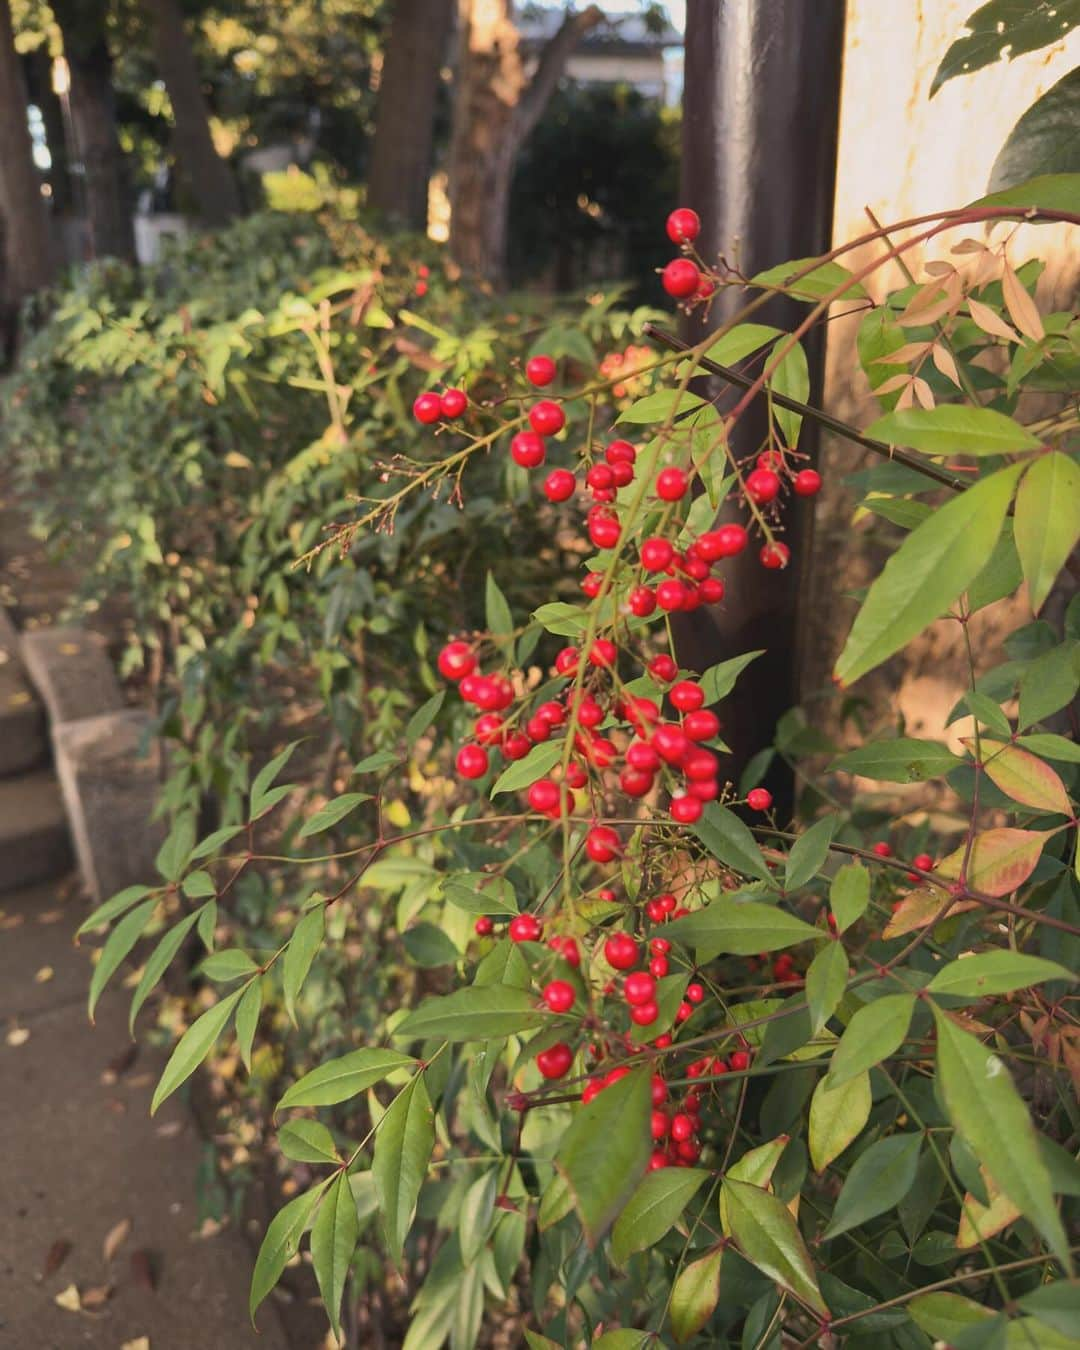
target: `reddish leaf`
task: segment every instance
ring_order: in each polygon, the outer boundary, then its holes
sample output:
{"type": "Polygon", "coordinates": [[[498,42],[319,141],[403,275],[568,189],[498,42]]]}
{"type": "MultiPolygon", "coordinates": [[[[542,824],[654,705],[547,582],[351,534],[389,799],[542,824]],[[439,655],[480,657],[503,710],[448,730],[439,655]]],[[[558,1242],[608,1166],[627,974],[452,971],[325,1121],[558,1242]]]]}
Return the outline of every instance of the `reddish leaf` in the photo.
{"type": "Polygon", "coordinates": [[[42,1279],[47,1278],[61,1267],[72,1249],[72,1243],[65,1239],[57,1239],[49,1248],[42,1270],[42,1279]]]}
{"type": "MultiPolygon", "coordinates": [[[[1053,768],[1035,755],[1019,747],[983,737],[978,744],[982,754],[983,770],[998,788],[1013,800],[1037,810],[1053,812],[1067,816],[1072,814],[1069,798],[1061,778],[1053,768]]],[[[964,738],[964,744],[975,754],[976,744],[975,738],[964,738]]]]}
{"type": "MultiPolygon", "coordinates": [[[[975,836],[967,866],[966,884],[973,890],[995,897],[1008,895],[1026,881],[1037,864],[1043,848],[1054,831],[1032,831],[1007,827],[988,830],[975,836]]],[[[939,864],[935,870],[941,877],[960,879],[966,848],[962,846],[939,864]]]]}

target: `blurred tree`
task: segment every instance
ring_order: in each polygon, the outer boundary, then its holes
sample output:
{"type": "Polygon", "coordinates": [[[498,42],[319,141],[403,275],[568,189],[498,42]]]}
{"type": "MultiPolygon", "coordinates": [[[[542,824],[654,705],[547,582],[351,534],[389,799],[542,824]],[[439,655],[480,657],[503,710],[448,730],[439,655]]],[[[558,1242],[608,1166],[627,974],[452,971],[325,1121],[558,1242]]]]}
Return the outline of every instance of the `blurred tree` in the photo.
{"type": "Polygon", "coordinates": [[[26,86],[15,44],[9,0],[0,0],[0,229],[3,247],[0,291],[8,308],[16,306],[23,298],[48,284],[55,274],[49,216],[41,193],[41,180],[33,158],[32,143],[29,131],[26,86]]]}
{"type": "Polygon", "coordinates": [[[149,21],[155,61],[168,93],[174,118],[174,140],[178,170],[200,215],[208,225],[222,225],[240,212],[239,193],[229,165],[217,152],[210,131],[208,108],[203,92],[200,71],[185,26],[179,0],[142,0],[149,21]]]}
{"type": "Polygon", "coordinates": [[[77,156],[81,162],[92,253],[94,257],[113,256],[134,258],[132,209],[117,130],[112,61],[107,41],[108,21],[108,0],[51,0],[51,8],[62,33],[64,54],[70,74],[70,106],[77,156]]]}
{"type": "Polygon", "coordinates": [[[427,200],[439,75],[452,20],[453,0],[396,0],[379,83],[376,126],[368,182],[368,203],[391,219],[416,230],[424,231],[427,223],[427,200]]]}
{"type": "Polygon", "coordinates": [[[579,39],[604,19],[596,4],[577,14],[568,9],[561,26],[544,48],[532,76],[528,78],[510,0],[460,0],[460,36],[449,169],[449,187],[451,207],[450,247],[460,265],[498,285],[504,280],[511,181],[517,153],[540,118],[579,39]]]}

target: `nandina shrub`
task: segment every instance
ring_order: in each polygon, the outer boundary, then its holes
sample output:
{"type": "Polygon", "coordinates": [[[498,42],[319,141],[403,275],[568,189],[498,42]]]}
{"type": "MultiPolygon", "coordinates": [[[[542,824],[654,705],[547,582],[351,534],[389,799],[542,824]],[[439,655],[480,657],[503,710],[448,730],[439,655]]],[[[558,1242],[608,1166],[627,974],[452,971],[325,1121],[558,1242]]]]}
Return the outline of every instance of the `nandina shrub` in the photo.
{"type": "MultiPolygon", "coordinates": [[[[368,890],[396,900],[395,924],[423,974],[389,1016],[382,1044],[347,1042],[280,1095],[280,1154],[316,1177],[272,1221],[255,1264],[253,1314],[299,1250],[307,1251],[334,1329],[354,1333],[358,1274],[378,1247],[408,1279],[407,1350],[481,1344],[511,1315],[531,1346],[908,1346],[1068,1345],[1080,1305],[1073,1276],[1078,1078],[1075,741],[1060,733],[1080,682],[1080,612],[1074,599],[1058,629],[1042,616],[1080,537],[1080,479],[1073,408],[1025,421],[1019,399],[1027,389],[1077,389],[1077,319],[1039,312],[1005,235],[971,238],[972,229],[1020,219],[1080,222],[1075,180],[1041,180],[994,200],[889,227],[893,255],[953,231],[951,261],[900,291],[881,294],[877,261],[850,272],[845,256],[886,231],[744,282],[695,255],[696,217],[680,210],[668,224],[677,255],[662,273],[669,293],[697,308],[723,286],[747,285],[748,303],[735,320],[688,351],[656,357],[652,391],[619,410],[609,397],[620,376],[580,381],[553,359],[510,374],[497,396],[419,394],[412,411],[430,441],[382,470],[307,562],[397,523],[408,505],[446,482],[468,500],[474,464],[502,454],[531,479],[553,533],[580,538],[579,593],[517,615],[494,570],[484,583],[485,630],[438,622],[440,691],[416,712],[401,743],[353,766],[363,789],[330,799],[273,863],[295,870],[298,898],[290,934],[274,944],[211,951],[201,969],[221,993],[179,1039],[155,1093],[154,1108],[187,1080],[231,1026],[246,1062],[268,995],[295,1007],[321,950],[363,930],[368,890]],[[822,487],[798,446],[808,382],[801,339],[845,300],[865,306],[862,355],[885,412],[853,435],[884,448],[882,465],[864,476],[865,506],[899,526],[903,539],[861,601],[835,671],[850,686],[944,616],[970,637],[971,614],[1021,588],[1032,613],[997,667],[972,648],[970,688],[954,712],[971,720],[962,756],[936,740],[870,737],[823,770],[813,819],[779,820],[764,786],[727,782],[722,703],[759,652],[698,672],[680,668],[666,616],[722,602],[726,559],[752,548],[767,578],[789,564],[783,523],[822,487]],[[963,822],[864,835],[851,776],[889,783],[942,782],[963,822]],[[452,794],[412,761],[413,786],[429,793],[424,822],[399,823],[388,810],[412,748],[427,738],[459,780],[452,794]],[[688,387],[699,369],[751,358],[751,387],[725,412],[688,387]],[[340,877],[332,890],[310,890],[303,879],[327,861],[303,842],[358,816],[369,823],[331,853],[340,877]],[[806,302],[806,318],[790,335],[751,321],[758,297],[778,289],[806,302]],[[731,450],[730,429],[757,397],[771,399],[767,437],[748,459],[731,450]],[[714,526],[722,502],[739,520],[714,526]]],[[[195,907],[183,920],[211,943],[217,907],[270,859],[261,839],[288,797],[289,746],[257,773],[238,824],[198,841],[188,820],[160,855],[161,882],[113,897],[83,927],[116,921],[98,969],[114,970],[148,920],[184,893],[195,907]]],[[[160,975],[174,926],[146,968],[160,975]]]]}

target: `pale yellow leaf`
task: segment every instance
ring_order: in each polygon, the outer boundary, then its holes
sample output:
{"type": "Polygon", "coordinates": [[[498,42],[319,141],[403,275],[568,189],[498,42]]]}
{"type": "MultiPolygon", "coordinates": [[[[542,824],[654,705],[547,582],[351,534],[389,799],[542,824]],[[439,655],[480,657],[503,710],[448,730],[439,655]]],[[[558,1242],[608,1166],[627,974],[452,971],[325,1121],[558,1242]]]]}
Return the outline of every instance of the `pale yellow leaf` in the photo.
{"type": "Polygon", "coordinates": [[[1000,337],[1018,344],[1022,341],[1020,335],[991,308],[969,296],[968,305],[972,319],[980,329],[992,336],[1000,337]]]}
{"type": "Polygon", "coordinates": [[[886,380],[874,390],[875,395],[881,396],[909,386],[911,381],[911,377],[906,371],[893,376],[886,380]]]}
{"type": "Polygon", "coordinates": [[[122,1343],[120,1350],[151,1350],[150,1339],[146,1336],[140,1336],[131,1340],[122,1343]]]}
{"type": "Polygon", "coordinates": [[[112,1261],[120,1247],[127,1238],[131,1232],[132,1224],[130,1218],[124,1218],[114,1225],[109,1231],[104,1240],[103,1246],[104,1260],[108,1263],[112,1261]]]}
{"type": "Polygon", "coordinates": [[[54,1297],[54,1302],[60,1307],[68,1311],[77,1312],[81,1311],[82,1305],[78,1289],[75,1284],[69,1284],[66,1288],[54,1297]]]}
{"type": "Polygon", "coordinates": [[[919,404],[925,409],[933,409],[935,405],[934,395],[926,380],[917,376],[913,381],[912,386],[913,392],[919,404]]]}
{"type": "Polygon", "coordinates": [[[47,965],[42,967],[36,972],[34,977],[35,983],[41,984],[51,981],[54,975],[54,969],[47,965]]]}
{"type": "Polygon", "coordinates": [[[959,388],[960,381],[956,363],[951,353],[943,344],[935,343],[931,350],[932,359],[937,370],[959,388]]]}
{"type": "Polygon", "coordinates": [[[15,1027],[8,1031],[5,1038],[7,1045],[14,1047],[18,1047],[24,1044],[29,1040],[30,1034],[29,1029],[22,1027],[15,1027]]]}
{"type": "Polygon", "coordinates": [[[1002,282],[1005,305],[1017,329],[1026,336],[1037,342],[1043,338],[1045,331],[1037,308],[1032,298],[1025,289],[1016,274],[1006,261],[1004,268],[1002,282]]]}
{"type": "Polygon", "coordinates": [[[871,364],[899,365],[906,365],[923,357],[932,345],[927,342],[905,344],[899,348],[875,359],[871,364]]]}
{"type": "Polygon", "coordinates": [[[980,1168],[990,1203],[984,1206],[970,1193],[965,1194],[963,1208],[956,1239],[956,1246],[964,1251],[992,1237],[1020,1217],[1020,1211],[1009,1197],[998,1191],[985,1169],[980,1168]]]}

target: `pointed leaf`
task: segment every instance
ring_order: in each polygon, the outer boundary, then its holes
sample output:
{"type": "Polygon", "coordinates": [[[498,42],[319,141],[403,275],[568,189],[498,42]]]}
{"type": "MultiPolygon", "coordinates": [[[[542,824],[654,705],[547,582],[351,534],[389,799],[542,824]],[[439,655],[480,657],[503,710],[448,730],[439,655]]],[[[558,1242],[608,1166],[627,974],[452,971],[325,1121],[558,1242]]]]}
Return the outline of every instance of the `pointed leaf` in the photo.
{"type": "Polygon", "coordinates": [[[190,859],[195,842],[195,824],[191,813],[183,813],[177,818],[157,854],[155,861],[155,865],[159,873],[169,882],[177,882],[190,859]]]}
{"type": "Polygon", "coordinates": [[[130,886],[120,891],[94,910],[75,932],[77,938],[94,929],[101,927],[151,893],[148,886],[130,886]]]}
{"type": "Polygon", "coordinates": [[[279,1129],[277,1136],[278,1145],[282,1154],[291,1160],[311,1163],[340,1165],[337,1147],[329,1130],[320,1122],[304,1118],[298,1118],[288,1122],[279,1129]]]}
{"type": "Polygon", "coordinates": [[[435,1142],[434,1115],[423,1074],[420,1070],[396,1097],[381,1120],[377,1131],[372,1167],[389,1246],[394,1260],[400,1264],[405,1240],[409,1231],[435,1142]]]}
{"type": "MultiPolygon", "coordinates": [[[[993,897],[1006,896],[1025,882],[1036,866],[1046,843],[1054,832],[1024,830],[1008,827],[986,830],[975,836],[968,859],[967,882],[971,889],[993,897]]],[[[966,849],[961,847],[938,864],[934,871],[941,877],[959,879],[966,849]]]]}
{"type": "Polygon", "coordinates": [[[830,771],[841,771],[877,780],[904,783],[919,782],[945,775],[962,763],[944,744],[933,741],[902,737],[890,740],[874,741],[843,754],[830,765],[830,771]]]}
{"type": "Polygon", "coordinates": [[[270,794],[271,786],[278,774],[288,761],[300,743],[298,739],[292,742],[266,764],[256,775],[251,785],[249,817],[252,820],[258,819],[273,804],[270,794]]]}
{"type": "Polygon", "coordinates": [[[201,907],[184,918],[166,932],[147,961],[133,996],[129,1016],[129,1030],[133,1030],[135,1020],[139,1011],[179,951],[187,935],[200,918],[203,911],[201,907]]]}
{"type": "Polygon", "coordinates": [[[829,1240],[895,1207],[913,1185],[923,1139],[921,1132],[893,1135],[876,1141],[861,1153],[849,1172],[835,1205],[831,1221],[823,1235],[823,1240],[829,1240]]]}
{"type": "Polygon", "coordinates": [[[840,940],[828,943],[818,952],[807,971],[806,980],[806,995],[810,1013],[811,1035],[816,1037],[837,1007],[846,987],[848,975],[848,960],[846,952],[840,940]]]}
{"type": "Polygon", "coordinates": [[[932,409],[910,408],[890,412],[872,424],[865,434],[894,446],[906,446],[933,456],[967,455],[972,456],[998,455],[1039,448],[1040,442],[1031,432],[1006,415],[988,408],[953,404],[943,404],[932,409]]]}
{"type": "Polygon", "coordinates": [[[1080,540],[1080,466],[1070,457],[1059,451],[1038,457],[1021,480],[1016,502],[1015,538],[1029,592],[1032,609],[1038,614],[1057,576],[1080,540]]]}
{"type": "Polygon", "coordinates": [[[677,1276],[671,1292],[669,1315],[673,1335],[677,1343],[682,1344],[700,1332],[711,1316],[719,1300],[723,1249],[718,1249],[689,1264],[677,1276]]]}
{"type": "Polygon", "coordinates": [[[289,1107],[333,1105],[350,1099],[397,1071],[414,1065],[416,1061],[411,1057],[393,1050],[380,1048],[363,1048],[320,1065],[291,1086],[282,1097],[276,1109],[280,1111],[289,1107]]]}
{"type": "Polygon", "coordinates": [[[941,506],[934,514],[910,533],[871,586],[835,668],[838,679],[846,686],[882,662],[944,613],[983,569],[996,545],[1022,465],[1014,465],[991,474],[941,506]]]}
{"type": "Polygon", "coordinates": [[[704,692],[706,706],[716,703],[728,695],[735,686],[739,674],[752,662],[765,653],[763,648],[728,659],[705,670],[699,682],[704,692]]]}
{"type": "Polygon", "coordinates": [[[838,870],[830,886],[830,908],[837,925],[838,932],[843,933],[865,913],[870,899],[870,873],[862,863],[854,862],[843,866],[838,870]]]}
{"type": "Polygon", "coordinates": [[[285,1008],[290,1019],[296,1026],[295,1001],[309,972],[315,956],[322,944],[325,930],[325,905],[320,903],[304,913],[295,926],[292,936],[286,948],[283,960],[283,989],[285,1008]]]}
{"type": "Polygon", "coordinates": [[[359,1235],[357,1211],[346,1173],[342,1169],[322,1202],[312,1228],[310,1246],[314,1271],[334,1334],[340,1338],[340,1308],[350,1264],[359,1235]]]}
{"type": "Polygon", "coordinates": [[[928,884],[909,893],[892,912],[881,936],[887,940],[903,935],[943,919],[978,907],[978,901],[953,900],[947,890],[928,884]]]}
{"type": "Polygon", "coordinates": [[[846,300],[866,299],[866,292],[860,283],[853,280],[851,271],[834,261],[825,261],[811,268],[814,258],[805,258],[780,264],[755,275],[748,284],[767,289],[782,289],[793,297],[802,300],[821,300],[849,282],[842,298],[846,300]],[[796,274],[806,271],[806,275],[796,278],[796,274]]]}
{"type": "Polygon", "coordinates": [[[406,725],[405,732],[405,740],[410,749],[414,747],[419,739],[428,729],[434,721],[440,710],[445,699],[446,690],[442,689],[425,701],[412,715],[406,725]]]}
{"type": "Polygon", "coordinates": [[[491,789],[491,797],[507,792],[520,791],[548,773],[561,759],[565,748],[561,740],[543,742],[534,746],[524,758],[510,764],[500,775],[491,789]]]}
{"type": "Polygon", "coordinates": [[[752,900],[741,900],[722,893],[703,909],[670,923],[665,930],[673,940],[685,942],[694,949],[700,962],[704,963],[722,953],[748,955],[779,950],[808,941],[827,941],[827,934],[779,907],[752,900]]]}
{"type": "Polygon", "coordinates": [[[915,1003],[914,995],[902,993],[882,997],[864,1006],[855,1013],[843,1034],[832,1056],[828,1075],[832,1088],[836,1088],[849,1080],[889,1058],[900,1046],[906,1037],[915,1003]]]}
{"type": "Polygon", "coordinates": [[[216,982],[229,982],[236,979],[246,978],[257,972],[258,966],[247,952],[237,948],[230,948],[215,952],[205,958],[198,967],[200,975],[216,982]]]}
{"type": "Polygon", "coordinates": [[[509,606],[492,573],[488,571],[486,580],[485,597],[486,626],[493,637],[504,642],[512,637],[514,629],[513,617],[509,606]]]}
{"type": "Polygon", "coordinates": [[[872,1098],[868,1071],[864,1070],[835,1087],[828,1075],[819,1080],[811,1100],[809,1119],[809,1145],[811,1160],[816,1171],[820,1173],[858,1137],[868,1121],[872,1105],[872,1098]]]}
{"type": "MultiPolygon", "coordinates": [[[[1045,811],[1071,816],[1072,810],[1068,795],[1058,773],[1035,755],[1017,746],[983,738],[980,744],[984,772],[999,789],[1014,800],[1039,811],[1045,811]]],[[[974,754],[976,750],[975,738],[965,738],[964,743],[974,754]]]]}
{"type": "Polygon", "coordinates": [[[329,1178],[315,1188],[296,1197],[283,1207],[270,1223],[257,1256],[253,1273],[249,1301],[249,1314],[253,1321],[257,1308],[275,1286],[289,1261],[295,1256],[316,1204],[329,1182],[329,1178]]]}
{"type": "Polygon", "coordinates": [[[493,1169],[481,1174],[467,1190],[462,1201],[458,1222],[458,1231],[462,1261],[467,1266],[473,1263],[484,1249],[491,1229],[498,1189],[498,1171],[493,1169]]]}
{"type": "Polygon", "coordinates": [[[537,998],[529,991],[503,985],[465,987],[445,996],[430,998],[398,1024],[392,1033],[396,1038],[419,1039],[438,1037],[457,1042],[504,1037],[551,1022],[550,1014],[537,1005],[537,998]]]}
{"type": "Polygon", "coordinates": [[[654,1246],[669,1230],[710,1175],[703,1169],[661,1168],[644,1176],[616,1221],[612,1233],[612,1254],[616,1263],[622,1266],[633,1253],[654,1246]]]}
{"type": "Polygon", "coordinates": [[[839,823],[839,818],[833,814],[818,821],[798,837],[787,856],[784,889],[789,892],[797,890],[806,884],[818,874],[827,859],[831,842],[839,823]]]}
{"type": "Polygon", "coordinates": [[[88,1016],[92,1022],[96,1005],[109,979],[133,948],[150,920],[157,905],[157,900],[152,898],[140,905],[117,924],[103,947],[92,974],[88,999],[88,1016]]]}
{"type": "Polygon", "coordinates": [[[262,1006],[263,992],[261,979],[253,979],[244,991],[237,1008],[236,1021],[236,1033],[238,1050],[246,1070],[250,1075],[251,1067],[252,1047],[262,1006]]]}
{"type": "MultiPolygon", "coordinates": [[[[744,1153],[726,1172],[726,1179],[745,1182],[765,1190],[770,1189],[771,1180],[777,1166],[790,1141],[790,1135],[783,1134],[744,1153]]],[[[722,1230],[725,1236],[730,1237],[732,1232],[728,1206],[727,1193],[721,1188],[718,1204],[722,1230]]]]}
{"type": "Polygon", "coordinates": [[[206,1011],[189,1027],[172,1052],[154,1092],[150,1110],[153,1116],[162,1102],[186,1081],[210,1052],[222,1032],[243,992],[242,988],[233,992],[206,1011]]]}
{"type": "Polygon", "coordinates": [[[1048,1171],[1037,1144],[1038,1138],[1027,1109],[1001,1059],[932,1005],[937,1031],[937,1062],[940,1088],[949,1118],[1001,1191],[1010,1198],[1041,1233],[1063,1267],[1071,1274],[1072,1266],[1067,1239],[1055,1203],[1048,1171]]]}
{"type": "Polygon", "coordinates": [[[700,820],[691,829],[709,852],[729,867],[745,876],[770,881],[771,875],[749,828],[732,811],[715,803],[708,803],[700,820]]]}
{"type": "Polygon", "coordinates": [[[1007,950],[996,950],[965,957],[948,963],[936,974],[927,987],[927,993],[974,999],[1030,987],[1043,981],[1060,980],[1072,981],[1078,977],[1056,962],[1007,950]]]}
{"type": "Polygon", "coordinates": [[[355,792],[341,795],[331,800],[305,822],[299,833],[299,838],[306,838],[329,829],[341,821],[361,804],[372,799],[371,794],[355,792]]]}
{"type": "Polygon", "coordinates": [[[724,1179],[723,1192],[735,1242],[744,1258],[822,1317],[829,1317],[829,1310],[821,1295],[813,1265],[796,1222],[783,1202],[775,1196],[746,1182],[724,1179]]]}

